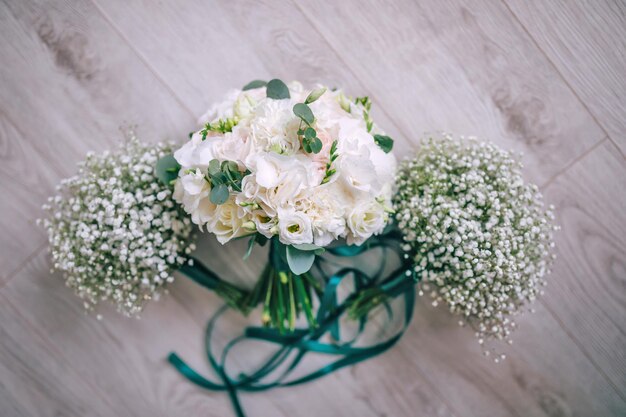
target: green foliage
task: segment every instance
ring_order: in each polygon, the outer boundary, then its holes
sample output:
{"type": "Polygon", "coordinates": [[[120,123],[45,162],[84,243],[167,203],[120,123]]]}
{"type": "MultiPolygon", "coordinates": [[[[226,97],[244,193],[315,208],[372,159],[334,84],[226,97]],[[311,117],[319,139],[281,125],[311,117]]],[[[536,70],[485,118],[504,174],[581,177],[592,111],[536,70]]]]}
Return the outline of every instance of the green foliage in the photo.
{"type": "Polygon", "coordinates": [[[289,90],[286,84],[282,81],[278,79],[273,79],[267,83],[266,90],[266,94],[268,98],[279,100],[282,99],[286,99],[290,98],[289,90]]]}
{"type": "Polygon", "coordinates": [[[337,99],[341,108],[348,113],[351,113],[351,106],[350,102],[347,98],[343,93],[344,92],[340,92],[337,96],[337,99]]]}
{"type": "Polygon", "coordinates": [[[224,203],[228,200],[229,194],[229,190],[227,186],[223,184],[219,184],[211,189],[210,195],[210,199],[214,204],[219,205],[224,203]]]}
{"type": "Polygon", "coordinates": [[[309,94],[305,100],[304,104],[309,104],[314,102],[318,99],[326,92],[326,88],[323,87],[318,89],[314,90],[309,94]]]}
{"type": "Polygon", "coordinates": [[[367,132],[371,132],[373,125],[373,121],[370,116],[371,104],[372,104],[370,99],[367,95],[363,97],[359,97],[355,98],[355,103],[361,105],[363,108],[363,118],[366,124],[367,132]]]}
{"type": "Polygon", "coordinates": [[[220,119],[214,123],[208,122],[204,125],[203,129],[198,132],[202,135],[202,140],[205,140],[207,136],[210,131],[222,133],[223,134],[228,132],[232,132],[232,129],[238,124],[238,120],[235,118],[229,118],[225,119],[220,119]]]}
{"type": "Polygon", "coordinates": [[[158,160],[155,169],[155,173],[157,177],[162,183],[166,185],[170,185],[178,177],[178,173],[181,167],[173,156],[172,154],[164,156],[158,160]]]}
{"type": "Polygon", "coordinates": [[[267,82],[262,80],[254,80],[246,84],[242,89],[242,91],[245,91],[262,87],[267,85],[267,82]]]}
{"type": "Polygon", "coordinates": [[[388,153],[392,150],[394,141],[389,136],[381,135],[376,134],[375,136],[374,134],[374,140],[377,145],[386,153],[388,153]]]}
{"type": "Polygon", "coordinates": [[[321,140],[317,137],[317,133],[312,126],[315,120],[313,113],[309,106],[305,103],[298,103],[293,107],[293,111],[296,116],[300,118],[300,125],[297,133],[305,152],[310,153],[314,153],[316,154],[320,152],[323,146],[321,140]],[[308,127],[303,128],[303,123],[308,127]]]}
{"type": "Polygon", "coordinates": [[[207,180],[211,185],[210,199],[212,203],[219,205],[227,201],[231,190],[239,192],[241,191],[241,184],[243,177],[249,174],[249,171],[243,172],[239,171],[237,163],[233,161],[224,161],[220,163],[216,158],[210,161],[207,171],[207,180]]]}
{"type": "Polygon", "coordinates": [[[290,245],[286,247],[286,258],[289,268],[291,272],[297,275],[301,275],[309,271],[312,266],[315,259],[315,251],[307,250],[300,250],[294,246],[290,245]]]}
{"type": "Polygon", "coordinates": [[[331,148],[330,153],[329,161],[326,166],[326,170],[325,175],[321,183],[322,184],[329,182],[330,178],[336,173],[336,169],[332,168],[332,163],[336,160],[338,156],[337,151],[337,140],[335,140],[332,144],[331,148]]]}
{"type": "Polygon", "coordinates": [[[312,111],[308,105],[304,103],[298,103],[294,105],[293,110],[294,114],[300,118],[303,122],[310,126],[314,121],[314,116],[312,111]]]}

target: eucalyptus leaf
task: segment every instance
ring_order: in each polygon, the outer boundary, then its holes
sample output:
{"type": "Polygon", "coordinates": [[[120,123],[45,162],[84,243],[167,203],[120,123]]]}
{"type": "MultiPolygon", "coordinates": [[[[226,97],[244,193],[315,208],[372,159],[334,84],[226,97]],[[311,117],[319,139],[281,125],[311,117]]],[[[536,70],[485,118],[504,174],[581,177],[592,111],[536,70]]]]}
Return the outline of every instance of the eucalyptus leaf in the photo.
{"type": "Polygon", "coordinates": [[[208,172],[210,176],[215,176],[219,174],[221,170],[219,160],[215,159],[212,159],[209,163],[208,168],[208,172]]]}
{"type": "Polygon", "coordinates": [[[318,99],[326,92],[326,88],[323,87],[318,89],[314,90],[309,94],[305,100],[305,104],[309,104],[314,102],[318,99]]]}
{"type": "Polygon", "coordinates": [[[294,105],[293,110],[294,114],[297,116],[307,124],[310,125],[314,122],[314,117],[313,113],[308,105],[303,103],[298,103],[294,105]]]}
{"type": "Polygon", "coordinates": [[[211,189],[210,196],[210,200],[213,204],[220,205],[224,203],[228,200],[229,196],[229,191],[227,186],[223,184],[220,184],[211,189]]]}
{"type": "Polygon", "coordinates": [[[311,251],[306,251],[300,250],[291,245],[286,247],[286,256],[288,265],[290,269],[293,273],[297,275],[301,275],[309,271],[314,263],[315,257],[315,253],[311,251]]]}
{"type": "Polygon", "coordinates": [[[309,244],[305,243],[306,244],[297,244],[291,245],[294,247],[299,250],[306,251],[316,251],[323,248],[319,246],[313,244],[309,244]]]}
{"type": "Polygon", "coordinates": [[[308,139],[312,139],[316,137],[316,133],[315,129],[309,127],[305,129],[304,133],[304,137],[308,139]]]}
{"type": "Polygon", "coordinates": [[[245,91],[262,87],[267,85],[267,82],[262,80],[254,80],[246,84],[242,89],[242,91],[245,91]]]}
{"type": "Polygon", "coordinates": [[[158,160],[156,164],[155,170],[155,174],[157,177],[163,184],[168,185],[174,180],[178,177],[178,173],[181,167],[180,166],[172,154],[166,155],[158,160]]]}
{"type": "Polygon", "coordinates": [[[221,167],[222,171],[228,171],[232,173],[237,172],[239,172],[239,169],[237,163],[233,161],[223,161],[221,167]]]}
{"type": "Polygon", "coordinates": [[[392,150],[394,141],[389,136],[381,135],[376,134],[375,136],[374,134],[374,140],[377,145],[386,153],[388,153],[392,150]]]}
{"type": "Polygon", "coordinates": [[[323,145],[320,139],[316,137],[316,138],[313,139],[310,144],[311,151],[316,154],[320,152],[322,149],[323,145]]]}
{"type": "Polygon", "coordinates": [[[267,83],[266,94],[268,98],[280,100],[281,99],[286,99],[290,98],[289,90],[286,84],[282,81],[278,79],[273,79],[267,83]]]}

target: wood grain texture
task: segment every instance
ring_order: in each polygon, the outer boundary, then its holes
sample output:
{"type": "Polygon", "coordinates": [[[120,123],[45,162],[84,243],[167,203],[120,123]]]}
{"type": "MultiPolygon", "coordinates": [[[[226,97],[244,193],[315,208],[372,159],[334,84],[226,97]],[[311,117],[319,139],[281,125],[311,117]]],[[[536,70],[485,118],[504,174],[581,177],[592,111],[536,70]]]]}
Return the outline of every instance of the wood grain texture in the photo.
{"type": "Polygon", "coordinates": [[[444,130],[459,134],[476,135],[506,147],[525,152],[526,176],[541,185],[584,151],[603,138],[604,134],[503,4],[491,1],[385,1],[362,1],[357,8],[349,2],[297,1],[298,5],[351,69],[359,80],[370,87],[372,93],[390,113],[403,132],[415,141],[422,131],[444,130]]]}
{"type": "Polygon", "coordinates": [[[21,416],[25,417],[51,415],[80,417],[85,416],[96,416],[100,417],[112,415],[113,411],[97,392],[82,380],[75,367],[57,351],[46,344],[45,337],[33,332],[30,323],[19,314],[7,298],[0,295],[0,376],[0,402],[3,416],[21,416]]]}
{"type": "MultiPolygon", "coordinates": [[[[58,179],[71,173],[87,149],[108,149],[120,136],[116,128],[125,121],[139,124],[142,140],[184,137],[196,118],[229,89],[257,78],[277,77],[342,86],[349,94],[373,96],[375,120],[396,138],[396,155],[410,154],[421,132],[441,129],[487,137],[506,147],[525,151],[528,178],[547,184],[548,201],[557,204],[564,231],[559,235],[559,259],[543,304],[537,304],[537,313],[523,318],[506,362],[497,366],[482,357],[470,330],[457,327],[455,318],[420,299],[412,327],[397,348],[381,357],[304,386],[241,397],[250,415],[300,416],[321,415],[405,416],[422,415],[529,416],[624,415],[624,389],[624,195],[625,161],[604,141],[620,103],[606,91],[619,85],[613,73],[600,74],[620,62],[605,41],[619,32],[606,8],[586,19],[577,12],[577,4],[563,3],[563,11],[551,11],[561,27],[575,16],[579,33],[557,32],[565,45],[597,31],[595,18],[613,22],[593,45],[598,62],[586,65],[580,55],[571,57],[575,78],[605,86],[596,99],[609,116],[603,119],[541,45],[545,33],[536,33],[503,3],[482,1],[358,2],[192,1],[155,3],[148,0],[20,2],[14,0],[0,4],[0,175],[0,192],[13,198],[0,200],[0,229],[3,233],[0,276],[9,281],[0,290],[0,324],[0,398],[5,415],[48,415],[51,409],[63,415],[232,415],[227,395],[199,390],[176,374],[163,359],[172,348],[199,370],[207,370],[201,346],[203,325],[220,303],[216,297],[184,279],[178,279],[168,296],[148,308],[141,320],[126,320],[105,307],[103,322],[83,313],[81,304],[57,275],[49,275],[46,253],[36,250],[45,238],[33,225],[39,207],[58,179]],[[87,412],[84,406],[92,396],[99,398],[87,412]]],[[[264,260],[262,250],[243,263],[244,241],[221,247],[211,236],[202,236],[198,256],[235,282],[251,285],[264,260]]],[[[216,331],[219,346],[256,317],[246,319],[232,313],[216,331]]],[[[256,346],[238,354],[233,368],[247,370],[267,353],[267,346],[256,346]]],[[[309,370],[328,359],[314,356],[304,367],[309,370]]]]}
{"type": "Polygon", "coordinates": [[[620,0],[610,0],[588,1],[584,0],[552,1],[548,2],[536,1],[505,0],[512,11],[576,93],[621,150],[622,154],[626,156],[626,78],[624,74],[626,66],[626,3],[620,0]]]}
{"type": "Polygon", "coordinates": [[[543,303],[560,318],[566,330],[571,333],[626,398],[626,164],[615,144],[607,141],[582,159],[563,175],[555,180],[545,191],[548,199],[557,206],[558,221],[563,229],[556,236],[557,254],[560,258],[543,303]]]}
{"type": "MultiPolygon", "coordinates": [[[[230,88],[239,88],[254,79],[268,79],[276,77],[310,84],[320,82],[345,89],[348,94],[358,96],[371,94],[370,87],[359,82],[352,72],[303,15],[291,5],[269,0],[254,2],[253,8],[248,1],[215,2],[208,4],[199,0],[193,0],[182,4],[164,3],[155,8],[150,1],[97,1],[98,5],[112,23],[141,54],[154,70],[182,99],[199,118],[213,102],[220,99],[230,88]],[[162,53],[163,45],[156,38],[167,40],[169,50],[175,51],[176,59],[162,53]],[[225,57],[220,65],[214,65],[216,57],[225,57]],[[151,17],[146,19],[147,9],[151,17]]],[[[379,124],[397,139],[395,150],[401,154],[411,150],[414,144],[402,134],[373,96],[374,104],[373,114],[379,124]]]]}
{"type": "Polygon", "coordinates": [[[0,199],[0,228],[3,249],[0,253],[0,268],[4,276],[14,270],[44,241],[42,232],[35,227],[34,220],[42,214],[39,209],[58,181],[76,171],[76,163],[89,150],[99,151],[112,147],[123,138],[118,129],[121,125],[138,124],[144,140],[153,141],[177,137],[193,119],[105,21],[95,8],[87,3],[12,1],[0,4],[0,53],[3,63],[0,67],[0,167],[2,178],[0,189],[3,195],[13,197],[0,199]]]}
{"type": "MultiPolygon", "coordinates": [[[[222,416],[231,414],[227,396],[201,390],[187,382],[166,363],[165,358],[172,348],[197,369],[209,371],[202,353],[202,335],[205,321],[221,304],[218,298],[185,279],[178,280],[172,288],[171,295],[150,306],[140,320],[127,320],[105,307],[102,312],[106,319],[100,321],[82,312],[82,303],[65,288],[59,276],[49,276],[46,254],[40,254],[3,288],[2,293],[20,308],[20,313],[47,335],[50,344],[65,355],[84,378],[101,391],[100,395],[114,405],[117,415],[199,415],[222,416]]],[[[261,415],[304,416],[323,414],[376,416],[385,413],[389,415],[409,415],[412,409],[428,410],[429,415],[449,416],[453,415],[427,383],[390,354],[379,363],[372,363],[326,378],[323,382],[255,395],[243,395],[243,402],[261,415]],[[358,384],[360,368],[368,374],[364,384],[358,384]],[[303,408],[301,398],[317,398],[303,408]],[[389,397],[390,390],[398,393],[399,401],[389,397]]],[[[217,348],[233,337],[249,320],[232,313],[216,331],[217,348]]],[[[258,346],[253,351],[239,352],[232,365],[236,368],[249,369],[269,351],[258,346]]],[[[310,369],[325,363],[323,357],[304,365],[310,369]]]]}

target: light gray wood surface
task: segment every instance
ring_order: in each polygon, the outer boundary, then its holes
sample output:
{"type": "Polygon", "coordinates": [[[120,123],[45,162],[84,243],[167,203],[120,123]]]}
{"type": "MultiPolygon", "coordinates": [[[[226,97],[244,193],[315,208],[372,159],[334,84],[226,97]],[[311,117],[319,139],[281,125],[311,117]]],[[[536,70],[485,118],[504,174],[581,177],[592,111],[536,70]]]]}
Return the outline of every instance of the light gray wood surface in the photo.
{"type": "MultiPolygon", "coordinates": [[[[0,3],[0,211],[0,414],[10,416],[92,415],[97,416],[228,416],[232,413],[227,395],[200,390],[182,379],[164,360],[173,349],[199,369],[207,369],[201,351],[204,322],[220,306],[217,298],[184,279],[176,280],[170,294],[148,308],[141,320],[127,320],[104,307],[102,322],[82,312],[82,306],[57,275],[50,275],[44,233],[34,225],[42,204],[60,179],[71,174],[86,151],[110,148],[122,137],[118,127],[136,123],[142,140],[183,139],[199,115],[230,88],[243,85],[251,79],[276,77],[341,86],[354,95],[370,94],[374,101],[374,117],[395,139],[399,157],[415,148],[421,132],[443,130],[486,138],[508,148],[523,151],[527,177],[542,186],[548,202],[556,205],[561,231],[557,234],[558,257],[550,283],[534,314],[523,317],[505,362],[497,365],[483,358],[470,329],[460,328],[447,312],[420,299],[412,326],[396,348],[381,357],[307,385],[241,397],[250,416],[510,416],[621,416],[626,412],[626,162],[623,155],[626,134],[625,25],[624,4],[612,0],[547,2],[505,1],[251,1],[203,2],[8,0],[0,3]]],[[[213,239],[204,235],[200,255],[214,268],[235,275],[238,282],[250,282],[262,264],[262,252],[243,264],[243,243],[221,247],[213,239]]],[[[232,314],[218,330],[218,341],[232,335],[248,321],[232,314]]],[[[261,347],[241,354],[235,364],[245,370],[264,355],[261,347]]]]}

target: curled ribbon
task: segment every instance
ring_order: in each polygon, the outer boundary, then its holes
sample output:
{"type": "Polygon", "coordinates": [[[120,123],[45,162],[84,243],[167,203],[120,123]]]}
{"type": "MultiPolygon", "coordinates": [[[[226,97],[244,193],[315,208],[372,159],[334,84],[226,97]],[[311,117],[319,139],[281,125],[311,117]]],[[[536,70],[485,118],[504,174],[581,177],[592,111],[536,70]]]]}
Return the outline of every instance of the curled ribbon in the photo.
{"type": "MultiPolygon", "coordinates": [[[[281,333],[274,329],[254,326],[245,328],[243,334],[231,340],[225,347],[219,357],[213,353],[211,346],[212,333],[217,321],[230,306],[226,305],[217,311],[207,324],[205,335],[205,350],[211,368],[219,378],[219,382],[215,382],[202,376],[188,365],[174,352],[169,354],[168,361],[187,379],[198,386],[213,391],[226,391],[231,399],[237,417],[246,417],[238,397],[238,392],[257,392],[279,387],[295,386],[321,378],[343,368],[377,356],[388,350],[400,340],[411,321],[415,302],[415,279],[410,278],[412,271],[410,263],[403,259],[402,252],[397,246],[398,236],[392,232],[372,239],[364,246],[339,246],[327,249],[329,253],[338,257],[351,257],[359,255],[375,248],[383,248],[383,261],[388,250],[392,250],[401,259],[401,266],[383,277],[384,261],[376,273],[369,275],[356,268],[349,267],[343,268],[327,277],[320,265],[328,261],[323,258],[316,260],[316,266],[326,283],[317,312],[317,328],[296,328],[293,332],[281,333]],[[359,319],[358,331],[354,337],[346,341],[341,341],[339,327],[340,319],[361,294],[369,290],[373,290],[389,299],[404,297],[404,315],[402,328],[390,338],[369,346],[354,346],[367,326],[367,315],[359,319]],[[240,374],[236,377],[229,375],[226,369],[227,358],[232,348],[247,340],[259,340],[275,344],[278,349],[251,374],[240,374]],[[288,378],[310,352],[338,356],[333,362],[297,378],[288,378]],[[337,290],[342,281],[349,276],[353,277],[355,290],[341,302],[337,304],[337,290]],[[326,343],[319,340],[328,333],[336,343],[326,343]],[[285,368],[272,377],[268,376],[279,368],[285,368]]],[[[192,266],[184,266],[180,271],[201,285],[215,291],[225,281],[196,260],[192,266]]],[[[394,318],[391,309],[385,303],[390,318],[394,318]]]]}

